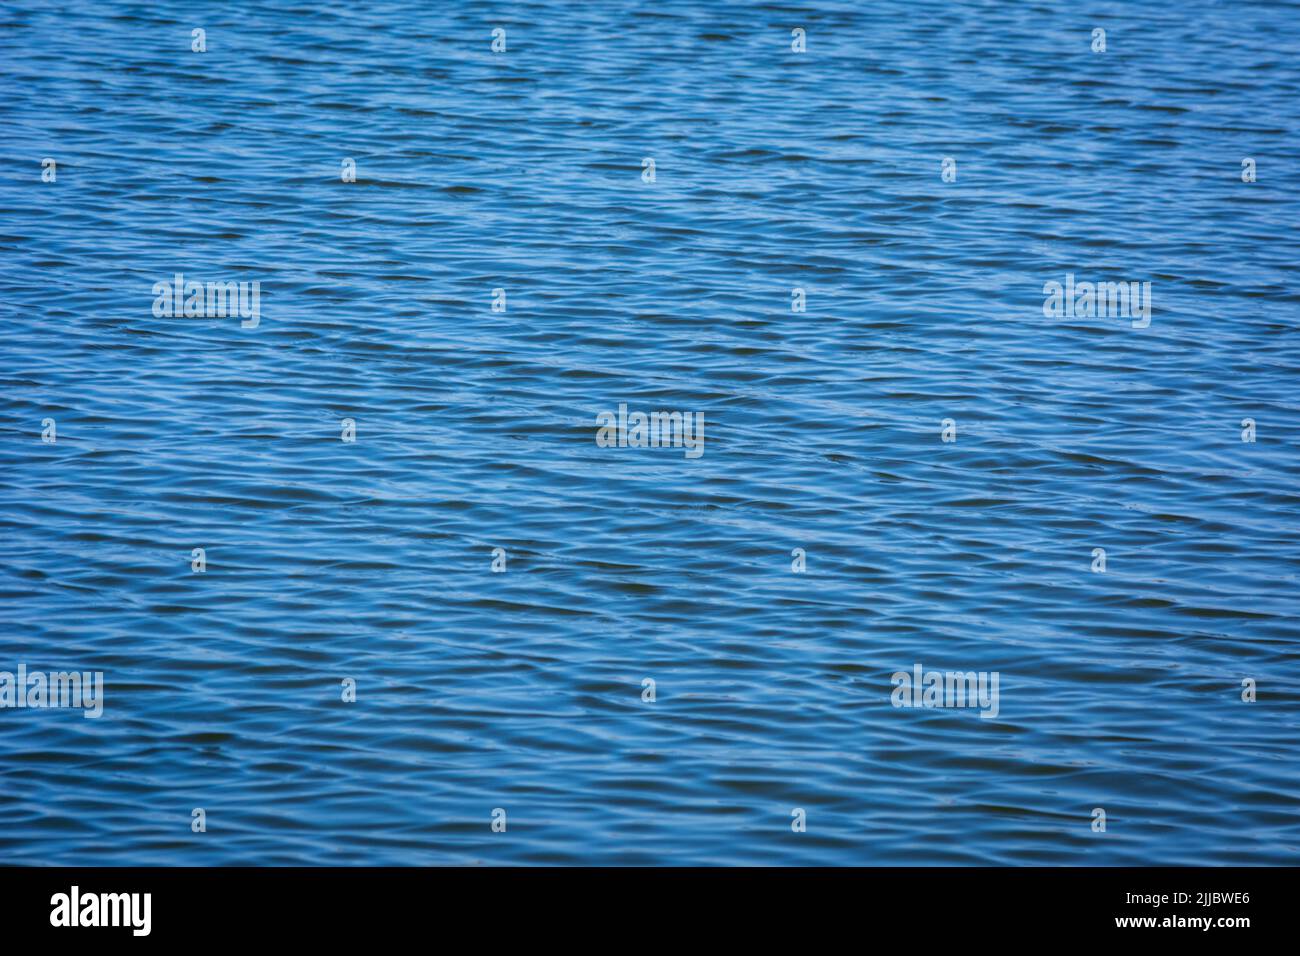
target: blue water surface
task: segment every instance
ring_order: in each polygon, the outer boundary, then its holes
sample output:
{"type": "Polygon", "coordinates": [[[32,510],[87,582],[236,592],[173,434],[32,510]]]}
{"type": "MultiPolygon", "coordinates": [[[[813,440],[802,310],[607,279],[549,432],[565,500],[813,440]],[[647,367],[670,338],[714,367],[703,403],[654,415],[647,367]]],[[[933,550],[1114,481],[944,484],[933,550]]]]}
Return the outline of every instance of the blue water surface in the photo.
{"type": "Polygon", "coordinates": [[[103,671],[103,717],[67,708],[0,709],[0,863],[32,864],[1288,864],[1300,848],[1299,677],[1300,245],[1300,6],[1273,2],[928,2],[90,3],[0,3],[0,671],[103,671]],[[596,415],[619,408],[705,413],[704,452],[598,446],[596,415]],[[1000,674],[999,710],[893,707],[891,675],[915,667],[1000,674]],[[180,272],[189,280],[259,282],[259,320],[154,314],[155,286],[180,272]],[[1044,315],[1045,283],[1076,280],[1151,283],[1152,318],[1044,315]]]}

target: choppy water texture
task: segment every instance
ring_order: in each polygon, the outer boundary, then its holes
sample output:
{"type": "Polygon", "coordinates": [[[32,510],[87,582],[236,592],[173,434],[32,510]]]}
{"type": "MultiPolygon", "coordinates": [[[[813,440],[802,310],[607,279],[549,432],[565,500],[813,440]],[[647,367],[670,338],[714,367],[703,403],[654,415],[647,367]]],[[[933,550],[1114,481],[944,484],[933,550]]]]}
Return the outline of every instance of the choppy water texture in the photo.
{"type": "Polygon", "coordinates": [[[562,4],[420,4],[4,4],[0,22],[4,338],[0,338],[0,670],[103,670],[107,704],[97,722],[70,710],[0,710],[0,855],[23,864],[994,864],[1289,863],[1300,845],[1297,665],[1297,173],[1300,6],[1277,3],[562,4]],[[705,412],[706,453],[596,447],[595,415],[618,407],[705,412]],[[914,666],[1000,673],[1000,713],[892,707],[890,674],[914,666]],[[1073,272],[1081,280],[1152,281],[1153,321],[1043,317],[1043,284],[1073,272]],[[152,285],[179,272],[196,279],[261,281],[261,320],[154,317],[152,285]],[[193,547],[207,548],[207,573],[191,573],[193,547]],[[791,28],[807,30],[807,53],[791,52],[791,28]],[[194,807],[207,810],[207,834],[190,832],[194,807]],[[57,444],[41,442],[42,419],[57,420],[57,444]],[[41,182],[42,158],[57,159],[57,182],[41,182]],[[341,442],[340,419],[356,419],[356,443],[341,442]],[[507,810],[507,832],[490,832],[492,809],[507,810]]]}

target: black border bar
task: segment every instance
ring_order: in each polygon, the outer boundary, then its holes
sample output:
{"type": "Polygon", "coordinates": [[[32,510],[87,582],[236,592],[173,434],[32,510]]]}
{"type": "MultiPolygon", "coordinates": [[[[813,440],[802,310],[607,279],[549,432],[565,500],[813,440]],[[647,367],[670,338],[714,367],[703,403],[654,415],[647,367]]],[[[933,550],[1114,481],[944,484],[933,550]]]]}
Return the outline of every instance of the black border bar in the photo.
{"type": "Polygon", "coordinates": [[[769,940],[777,934],[799,939],[831,929],[870,941],[934,934],[935,945],[964,947],[993,938],[1039,937],[1174,940],[1180,945],[1194,939],[1221,945],[1267,938],[1290,923],[1286,909],[1297,870],[1286,868],[491,868],[0,868],[0,922],[6,939],[82,942],[118,940],[129,945],[154,941],[211,943],[278,941],[328,944],[423,937],[432,930],[444,945],[453,945],[451,933],[470,933],[461,945],[520,933],[521,941],[585,937],[678,946],[700,938],[769,940]],[[51,926],[58,893],[68,895],[75,885],[82,904],[90,894],[150,893],[149,935],[137,938],[131,927],[51,926]],[[1154,919],[1147,926],[1117,925],[1118,919],[1154,919]]]}

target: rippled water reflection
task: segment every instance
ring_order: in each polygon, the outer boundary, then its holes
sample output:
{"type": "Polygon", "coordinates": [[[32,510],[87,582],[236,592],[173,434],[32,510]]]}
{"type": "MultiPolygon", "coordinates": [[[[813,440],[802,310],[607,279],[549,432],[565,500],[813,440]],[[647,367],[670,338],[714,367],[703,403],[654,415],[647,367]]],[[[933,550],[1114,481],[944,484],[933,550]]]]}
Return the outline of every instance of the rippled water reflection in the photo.
{"type": "Polygon", "coordinates": [[[830,863],[1288,863],[1297,849],[1297,278],[1297,6],[1256,3],[558,4],[297,4],[1,5],[0,293],[7,329],[0,343],[0,668],[103,670],[106,701],[99,721],[65,710],[0,710],[0,857],[12,863],[830,863]],[[706,413],[705,454],[596,446],[594,416],[619,405],[706,413]],[[151,286],[179,272],[199,280],[260,281],[260,326],[242,330],[238,318],[155,318],[151,286]],[[1152,282],[1152,322],[1043,316],[1043,283],[1066,277],[1152,282]],[[890,674],[924,668],[1000,673],[1000,712],[892,708],[890,674]],[[207,810],[208,833],[190,833],[192,808],[207,810]],[[807,53],[791,52],[791,28],[807,29],[807,53]],[[507,52],[491,53],[492,27],[507,30],[507,52]],[[508,810],[506,834],[488,828],[495,807],[508,810]],[[41,183],[43,157],[57,159],[57,182],[41,183]],[[1241,182],[1242,158],[1257,160],[1258,182],[1241,182]],[[807,810],[807,833],[790,831],[793,807],[807,810]],[[191,573],[192,548],[206,548],[207,572],[191,573]],[[1242,678],[1258,681],[1258,701],[1241,702],[1242,678]],[[1095,26],[1107,29],[1107,52],[1089,50],[1095,26]]]}

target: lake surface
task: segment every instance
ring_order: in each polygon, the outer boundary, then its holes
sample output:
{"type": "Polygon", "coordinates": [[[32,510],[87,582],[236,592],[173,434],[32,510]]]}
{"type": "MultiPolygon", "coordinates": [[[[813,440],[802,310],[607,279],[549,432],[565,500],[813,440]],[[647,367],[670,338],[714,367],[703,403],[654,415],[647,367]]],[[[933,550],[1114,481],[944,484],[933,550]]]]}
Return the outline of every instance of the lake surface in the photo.
{"type": "Polygon", "coordinates": [[[501,4],[164,4],[0,3],[0,156],[0,671],[103,671],[102,717],[67,708],[0,708],[0,862],[25,864],[1290,864],[1300,848],[1299,432],[1300,6],[1278,3],[1069,3],[561,4],[501,4]],[[704,413],[703,449],[598,445],[597,415],[629,411],[704,413]],[[894,673],[997,672],[998,708],[894,707],[894,673]],[[1149,281],[1151,318],[1044,314],[1047,283],[1149,281]],[[259,282],[258,321],[155,312],[155,283],[259,282]]]}

